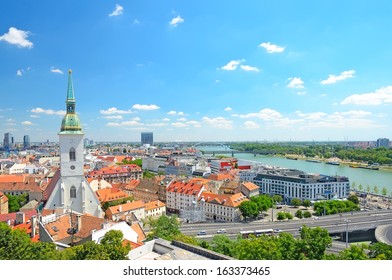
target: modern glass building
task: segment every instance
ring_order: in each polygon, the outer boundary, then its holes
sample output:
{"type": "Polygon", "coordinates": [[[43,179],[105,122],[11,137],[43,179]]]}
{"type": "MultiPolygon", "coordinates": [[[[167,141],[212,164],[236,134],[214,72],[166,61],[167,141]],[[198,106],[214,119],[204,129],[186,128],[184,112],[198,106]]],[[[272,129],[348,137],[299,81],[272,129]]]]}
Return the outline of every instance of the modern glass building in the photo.
{"type": "Polygon", "coordinates": [[[152,146],[153,144],[153,132],[142,132],[141,135],[141,145],[143,145],[148,144],[152,146]]]}
{"type": "Polygon", "coordinates": [[[25,149],[30,148],[31,144],[30,143],[30,139],[29,135],[24,135],[23,140],[23,148],[25,149]]]}

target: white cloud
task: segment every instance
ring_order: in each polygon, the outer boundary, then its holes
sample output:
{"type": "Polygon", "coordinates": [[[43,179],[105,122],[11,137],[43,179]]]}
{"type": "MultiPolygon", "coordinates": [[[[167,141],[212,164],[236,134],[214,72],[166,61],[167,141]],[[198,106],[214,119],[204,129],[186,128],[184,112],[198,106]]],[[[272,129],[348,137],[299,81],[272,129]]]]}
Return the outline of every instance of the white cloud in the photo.
{"type": "Polygon", "coordinates": [[[233,128],[232,123],[232,121],[227,119],[223,117],[214,117],[216,118],[203,117],[202,120],[204,122],[212,126],[212,127],[226,129],[231,129],[233,128]]]}
{"type": "Polygon", "coordinates": [[[33,123],[29,121],[24,121],[20,124],[27,126],[33,125],[33,123]]]}
{"type": "Polygon", "coordinates": [[[296,89],[304,88],[303,84],[305,83],[301,80],[301,78],[299,77],[292,77],[287,80],[290,81],[288,85],[286,86],[289,88],[298,88],[296,89]]]}
{"type": "Polygon", "coordinates": [[[333,84],[339,81],[354,77],[355,71],[353,70],[347,70],[349,71],[344,71],[339,74],[338,76],[334,75],[329,75],[327,79],[322,81],[321,80],[321,84],[325,85],[329,84],[333,84]]]}
{"type": "Polygon", "coordinates": [[[304,91],[300,91],[302,92],[297,92],[297,95],[305,95],[307,93],[304,91]]]}
{"type": "Polygon", "coordinates": [[[30,115],[31,118],[39,118],[41,116],[35,115],[30,115]]]}
{"type": "Polygon", "coordinates": [[[392,102],[392,86],[386,86],[388,87],[383,87],[379,89],[378,89],[374,92],[362,94],[356,94],[349,96],[343,100],[340,104],[344,105],[348,104],[361,105],[372,105],[391,104],[392,102]]]}
{"type": "Polygon", "coordinates": [[[227,107],[223,110],[227,111],[231,111],[233,109],[231,107],[227,107]]]}
{"type": "Polygon", "coordinates": [[[107,123],[106,126],[115,127],[122,127],[137,126],[144,125],[135,120],[129,120],[131,121],[126,121],[118,123],[107,123]]]}
{"type": "Polygon", "coordinates": [[[327,114],[323,112],[319,112],[305,113],[300,112],[302,111],[297,111],[294,113],[300,117],[309,120],[319,120],[324,118],[327,114]]]}
{"type": "Polygon", "coordinates": [[[18,76],[22,76],[23,74],[23,70],[21,69],[22,70],[17,70],[16,76],[17,75],[18,76]]]}
{"type": "Polygon", "coordinates": [[[146,124],[146,126],[153,127],[161,127],[169,125],[166,123],[153,123],[151,124],[146,124]]]}
{"type": "Polygon", "coordinates": [[[113,9],[112,13],[109,14],[110,18],[112,16],[118,16],[122,14],[123,14],[123,7],[117,4],[116,5],[116,6],[114,10],[113,9]]]}
{"type": "Polygon", "coordinates": [[[8,33],[6,33],[1,36],[0,37],[0,41],[4,41],[10,44],[16,45],[19,47],[33,48],[33,43],[31,42],[27,39],[31,32],[27,31],[19,30],[18,29],[14,27],[10,27],[8,33]]]}
{"type": "Polygon", "coordinates": [[[123,119],[123,116],[119,115],[114,115],[116,116],[105,116],[102,118],[109,119],[123,119]]]}
{"type": "Polygon", "coordinates": [[[54,111],[56,110],[49,109],[45,109],[37,107],[31,110],[32,113],[42,114],[53,115],[57,115],[62,116],[66,114],[66,111],[62,110],[54,111]]]}
{"type": "Polygon", "coordinates": [[[201,127],[201,126],[200,122],[196,121],[187,121],[186,123],[190,125],[193,125],[195,127],[201,127]]]}
{"type": "Polygon", "coordinates": [[[133,109],[142,110],[156,110],[160,108],[159,106],[153,104],[149,105],[146,105],[136,104],[132,106],[133,109]]]}
{"type": "Polygon", "coordinates": [[[244,125],[246,129],[256,129],[260,128],[260,125],[253,121],[247,121],[243,123],[245,124],[244,125]]]}
{"type": "Polygon", "coordinates": [[[175,123],[171,123],[171,125],[178,128],[187,127],[188,125],[188,124],[180,122],[173,122],[175,123]]]}
{"type": "Polygon", "coordinates": [[[220,69],[228,71],[234,71],[242,61],[243,60],[233,60],[229,62],[225,65],[220,68],[220,69]]]}
{"type": "Polygon", "coordinates": [[[174,116],[176,115],[179,116],[183,116],[188,115],[181,111],[179,112],[177,112],[173,110],[170,111],[166,114],[174,116]]]}
{"type": "Polygon", "coordinates": [[[259,72],[260,71],[257,67],[246,65],[240,65],[240,68],[245,71],[259,72]]]}
{"type": "Polygon", "coordinates": [[[279,53],[284,51],[285,49],[285,47],[277,46],[279,45],[272,44],[269,42],[263,42],[265,43],[261,43],[259,46],[264,48],[268,53],[279,53]]]}
{"type": "Polygon", "coordinates": [[[272,109],[266,108],[265,108],[256,113],[251,113],[243,115],[239,115],[240,118],[259,118],[263,120],[271,120],[278,119],[282,118],[282,115],[277,111],[272,109]]]}
{"type": "Polygon", "coordinates": [[[115,108],[117,107],[112,107],[106,110],[100,110],[100,113],[103,114],[131,114],[134,112],[130,110],[122,110],[115,108]]]}
{"type": "Polygon", "coordinates": [[[140,24],[140,21],[138,19],[134,19],[133,24],[140,24]]]}
{"type": "Polygon", "coordinates": [[[174,18],[170,21],[170,23],[169,24],[175,27],[179,24],[184,22],[184,19],[179,16],[178,16],[174,18]]]}
{"type": "Polygon", "coordinates": [[[177,121],[186,121],[187,119],[183,117],[184,118],[178,118],[177,121]]]}
{"type": "Polygon", "coordinates": [[[171,121],[170,120],[169,118],[163,118],[162,121],[167,122],[171,121]]]}
{"type": "Polygon", "coordinates": [[[53,73],[63,74],[63,70],[62,72],[61,70],[57,68],[51,67],[50,71],[53,73]]]}

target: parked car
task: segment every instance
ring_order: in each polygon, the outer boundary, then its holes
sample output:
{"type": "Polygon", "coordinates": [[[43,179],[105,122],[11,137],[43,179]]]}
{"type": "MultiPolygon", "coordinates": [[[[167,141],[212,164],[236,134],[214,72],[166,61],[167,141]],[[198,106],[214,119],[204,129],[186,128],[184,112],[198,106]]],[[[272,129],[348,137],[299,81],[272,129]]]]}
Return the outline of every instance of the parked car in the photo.
{"type": "Polygon", "coordinates": [[[217,231],[217,234],[222,234],[226,233],[226,229],[221,229],[217,231]]]}
{"type": "Polygon", "coordinates": [[[206,232],[204,231],[200,231],[196,234],[199,235],[206,235],[206,232]]]}

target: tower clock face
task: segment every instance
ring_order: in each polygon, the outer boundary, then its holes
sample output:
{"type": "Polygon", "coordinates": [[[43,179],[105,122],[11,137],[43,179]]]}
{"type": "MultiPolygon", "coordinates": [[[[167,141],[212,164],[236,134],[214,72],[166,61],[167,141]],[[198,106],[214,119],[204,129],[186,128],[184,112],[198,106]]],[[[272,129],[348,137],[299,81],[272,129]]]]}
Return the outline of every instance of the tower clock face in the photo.
{"type": "Polygon", "coordinates": [[[72,164],[70,167],[71,170],[74,170],[75,168],[74,164],[73,166],[72,164]]]}

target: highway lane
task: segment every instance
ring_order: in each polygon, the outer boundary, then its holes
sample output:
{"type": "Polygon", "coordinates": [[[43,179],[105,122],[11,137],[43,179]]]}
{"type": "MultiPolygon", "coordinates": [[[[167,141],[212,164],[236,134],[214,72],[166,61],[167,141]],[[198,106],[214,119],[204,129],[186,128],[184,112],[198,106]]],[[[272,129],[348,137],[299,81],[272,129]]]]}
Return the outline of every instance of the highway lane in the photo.
{"type": "Polygon", "coordinates": [[[323,216],[315,219],[311,218],[298,220],[286,221],[267,222],[259,220],[258,221],[234,223],[210,223],[188,224],[183,224],[180,228],[181,232],[187,235],[196,235],[200,231],[205,231],[207,235],[215,235],[218,230],[225,229],[228,234],[237,234],[241,231],[249,230],[272,229],[279,229],[285,232],[296,234],[298,234],[299,229],[302,225],[306,225],[310,227],[320,227],[325,228],[331,232],[344,232],[346,229],[346,224],[345,220],[349,220],[349,231],[363,229],[373,228],[379,225],[392,224],[392,210],[374,210],[372,211],[362,211],[345,213],[333,215],[323,216]]]}

